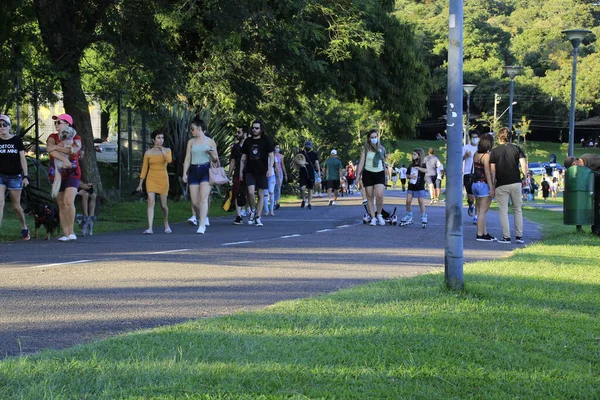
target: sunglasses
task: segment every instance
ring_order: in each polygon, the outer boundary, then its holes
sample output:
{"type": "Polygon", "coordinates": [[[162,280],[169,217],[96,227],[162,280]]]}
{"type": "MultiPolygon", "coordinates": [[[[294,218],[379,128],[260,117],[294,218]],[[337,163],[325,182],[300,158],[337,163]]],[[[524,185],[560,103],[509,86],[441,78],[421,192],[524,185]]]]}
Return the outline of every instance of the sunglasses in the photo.
{"type": "Polygon", "coordinates": [[[6,123],[2,123],[1,125],[0,123],[0,127],[4,128],[6,127],[10,127],[10,124],[6,123]]]}
{"type": "Polygon", "coordinates": [[[260,130],[260,127],[252,127],[253,130],[260,130]]]}
{"type": "Polygon", "coordinates": [[[56,120],[55,122],[54,120],[54,125],[67,124],[67,122],[58,120],[56,120]]]}

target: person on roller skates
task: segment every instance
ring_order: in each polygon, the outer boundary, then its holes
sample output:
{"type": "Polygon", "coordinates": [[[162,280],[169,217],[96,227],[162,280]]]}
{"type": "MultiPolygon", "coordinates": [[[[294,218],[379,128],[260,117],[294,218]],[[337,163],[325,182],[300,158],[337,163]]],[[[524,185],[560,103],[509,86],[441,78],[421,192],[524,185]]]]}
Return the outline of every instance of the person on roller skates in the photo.
{"type": "Polygon", "coordinates": [[[408,168],[407,178],[409,179],[406,200],[406,214],[400,221],[400,226],[404,226],[413,224],[412,205],[413,198],[418,199],[419,206],[421,214],[421,222],[424,229],[428,223],[424,200],[427,195],[425,188],[425,174],[427,170],[424,163],[424,151],[419,148],[412,150],[412,163],[408,168]]]}

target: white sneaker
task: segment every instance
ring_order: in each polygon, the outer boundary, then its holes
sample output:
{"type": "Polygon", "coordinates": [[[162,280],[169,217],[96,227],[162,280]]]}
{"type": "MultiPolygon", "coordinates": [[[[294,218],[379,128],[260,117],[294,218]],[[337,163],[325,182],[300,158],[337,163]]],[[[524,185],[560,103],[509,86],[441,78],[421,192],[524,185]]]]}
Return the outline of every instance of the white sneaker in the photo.
{"type": "Polygon", "coordinates": [[[199,234],[204,234],[206,230],[207,229],[203,226],[199,226],[196,233],[199,234]]]}
{"type": "Polygon", "coordinates": [[[370,222],[371,227],[372,226],[376,226],[377,224],[377,220],[376,218],[372,218],[370,222]]]}
{"type": "Polygon", "coordinates": [[[382,216],[380,215],[377,216],[377,220],[379,224],[379,225],[384,226],[386,223],[382,216]]]}
{"type": "Polygon", "coordinates": [[[246,211],[245,209],[242,209],[240,215],[242,216],[240,217],[245,217],[247,216],[246,211]]]}
{"type": "Polygon", "coordinates": [[[58,241],[63,242],[67,242],[69,241],[69,237],[65,236],[58,238],[58,241]]]}
{"type": "Polygon", "coordinates": [[[261,217],[256,217],[255,221],[255,225],[259,227],[262,227],[263,225],[262,220],[261,222],[261,217]]]}
{"type": "Polygon", "coordinates": [[[197,226],[197,220],[195,216],[190,217],[187,221],[188,223],[192,225],[197,226]]]}
{"type": "Polygon", "coordinates": [[[210,226],[210,222],[208,217],[205,217],[205,226],[210,226]]]}
{"type": "Polygon", "coordinates": [[[68,236],[68,240],[71,241],[77,240],[77,236],[75,234],[71,234],[68,236]]]}
{"type": "Polygon", "coordinates": [[[337,206],[338,205],[336,201],[333,201],[331,205],[333,206],[337,206]]]}

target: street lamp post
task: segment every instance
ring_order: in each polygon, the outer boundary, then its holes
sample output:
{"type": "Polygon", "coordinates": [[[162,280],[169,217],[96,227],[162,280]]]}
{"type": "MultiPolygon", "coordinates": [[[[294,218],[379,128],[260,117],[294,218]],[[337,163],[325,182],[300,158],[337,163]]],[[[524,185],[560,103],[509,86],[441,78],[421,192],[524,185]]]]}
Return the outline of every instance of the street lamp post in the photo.
{"type": "Polygon", "coordinates": [[[463,145],[466,145],[468,143],[468,139],[470,126],[470,98],[471,92],[478,86],[474,84],[463,84],[463,89],[467,94],[467,111],[466,126],[466,130],[463,136],[463,145]]]}
{"type": "Polygon", "coordinates": [[[512,106],[516,105],[518,103],[515,101],[511,103],[511,105],[504,110],[498,117],[494,117],[494,126],[498,120],[499,121],[502,117],[511,107],[512,106]]]}
{"type": "MultiPolygon", "coordinates": [[[[513,120],[513,110],[512,105],[513,107],[514,83],[514,78],[521,73],[523,66],[505,66],[504,69],[510,79],[510,87],[509,110],[509,124],[508,128],[512,136],[513,120]]],[[[518,138],[518,142],[520,142],[520,135],[518,138]]]]}
{"type": "Polygon", "coordinates": [[[576,79],[577,67],[578,49],[582,41],[591,31],[584,29],[571,29],[567,30],[563,30],[562,33],[566,34],[574,48],[573,59],[572,76],[571,99],[570,111],[569,128],[568,156],[571,157],[574,155],[574,137],[575,115],[576,89],[576,79]]]}

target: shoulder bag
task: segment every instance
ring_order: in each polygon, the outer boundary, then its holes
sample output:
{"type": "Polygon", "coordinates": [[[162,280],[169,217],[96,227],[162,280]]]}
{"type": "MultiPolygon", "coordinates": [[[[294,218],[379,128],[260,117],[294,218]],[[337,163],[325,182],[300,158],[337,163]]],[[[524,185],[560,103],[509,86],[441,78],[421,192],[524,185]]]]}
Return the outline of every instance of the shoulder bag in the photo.
{"type": "Polygon", "coordinates": [[[223,167],[220,166],[220,161],[210,162],[209,177],[209,183],[212,185],[221,185],[225,184],[229,182],[227,175],[223,167]]]}

